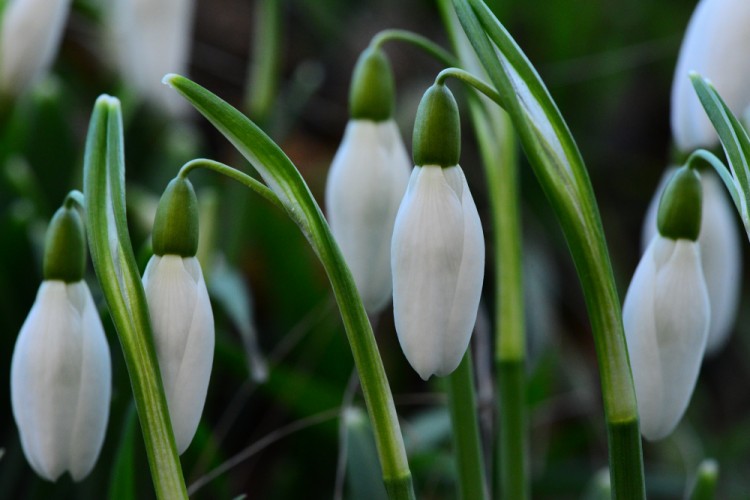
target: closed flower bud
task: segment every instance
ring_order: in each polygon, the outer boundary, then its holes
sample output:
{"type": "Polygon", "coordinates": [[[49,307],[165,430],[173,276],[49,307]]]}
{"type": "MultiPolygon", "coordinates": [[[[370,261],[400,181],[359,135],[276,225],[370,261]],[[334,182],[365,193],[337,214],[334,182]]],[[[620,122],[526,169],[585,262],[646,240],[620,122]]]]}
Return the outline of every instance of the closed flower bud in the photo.
{"type": "Polygon", "coordinates": [[[416,166],[413,171],[396,219],[392,244],[392,263],[395,324],[401,346],[407,359],[425,381],[432,375],[448,375],[458,366],[467,348],[476,319],[483,279],[484,265],[484,238],[477,210],[460,166],[445,162],[457,160],[460,137],[457,106],[447,88],[438,86],[427,91],[417,114],[414,145],[416,166]],[[425,158],[438,163],[421,165],[419,160],[425,158]],[[440,143],[441,136],[448,144],[440,143]]]}
{"type": "Polygon", "coordinates": [[[50,224],[45,252],[45,280],[40,287],[34,304],[20,332],[14,349],[11,366],[11,397],[14,418],[18,427],[25,456],[36,473],[50,481],[55,481],[67,470],[76,482],[87,476],[94,466],[102,446],[108,418],[111,393],[111,363],[108,345],[97,310],[88,287],[82,277],[85,251],[81,220],[73,208],[62,208],[50,224]]]}
{"type": "MultiPolygon", "coordinates": [[[[706,355],[717,353],[727,343],[735,323],[739,304],[741,279],[736,278],[742,274],[742,259],[740,249],[740,236],[736,221],[736,211],[728,198],[723,185],[718,176],[711,172],[706,172],[701,175],[702,193],[702,205],[701,228],[698,240],[702,268],[708,291],[711,310],[711,322],[706,349],[706,355]]],[[[656,220],[658,201],[668,180],[676,169],[672,168],[666,171],[647,212],[644,223],[642,235],[642,243],[644,250],[657,233],[656,220]]]]}
{"type": "Polygon", "coordinates": [[[686,153],[698,147],[711,147],[718,142],[718,137],[697,97],[688,76],[694,70],[711,81],[734,114],[741,115],[750,104],[750,59],[745,51],[750,44],[750,2],[743,0],[700,0],[691,19],[682,44],[673,81],[671,109],[672,132],[677,148],[686,153]]]}
{"type": "Polygon", "coordinates": [[[710,318],[709,295],[701,266],[699,245],[693,238],[695,226],[700,224],[700,183],[695,173],[682,168],[671,180],[660,203],[659,214],[659,233],[652,240],[641,259],[628,289],[623,307],[623,320],[639,411],[641,431],[645,439],[654,440],[664,438],[672,432],[687,408],[701,365],[708,333],[710,318]],[[697,209],[679,213],[675,208],[698,204],[697,209]],[[679,214],[683,215],[683,221],[674,217],[679,214]]]}
{"type": "Polygon", "coordinates": [[[348,124],[341,144],[333,160],[328,176],[325,193],[328,221],[352,274],[364,305],[369,314],[376,314],[386,306],[391,298],[392,286],[390,259],[391,238],[396,215],[409,180],[410,160],[397,126],[392,117],[393,105],[393,78],[389,63],[381,50],[371,48],[364,51],[358,62],[354,73],[350,95],[350,111],[352,118],[348,124]]]}
{"type": "Polygon", "coordinates": [[[153,237],[155,254],[149,262],[143,277],[143,283],[150,312],[155,345],[178,451],[181,455],[190,444],[197,429],[205,402],[212,366],[214,350],[214,326],[212,309],[200,265],[196,257],[198,232],[197,219],[197,201],[191,184],[185,179],[178,177],[170,183],[160,201],[155,220],[153,237]]]}
{"type": "Polygon", "coordinates": [[[46,72],[55,57],[63,32],[71,0],[11,0],[6,3],[2,16],[0,31],[0,96],[18,96],[36,79],[46,72]]]}

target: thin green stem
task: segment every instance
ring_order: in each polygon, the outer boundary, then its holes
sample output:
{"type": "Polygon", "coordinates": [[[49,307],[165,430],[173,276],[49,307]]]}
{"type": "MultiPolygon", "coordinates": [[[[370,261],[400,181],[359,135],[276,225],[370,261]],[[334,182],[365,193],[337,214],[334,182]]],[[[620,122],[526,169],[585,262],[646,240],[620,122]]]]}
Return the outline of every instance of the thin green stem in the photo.
{"type": "Polygon", "coordinates": [[[427,38],[407,30],[389,29],[377,33],[372,39],[370,45],[373,48],[381,48],[387,41],[400,41],[409,43],[423,50],[427,53],[446,66],[457,66],[458,62],[452,54],[433,42],[427,38]]]}
{"type": "Polygon", "coordinates": [[[76,207],[80,209],[85,209],[85,201],[83,193],[77,190],[71,190],[66,196],[64,203],[65,208],[71,208],[76,207]]]}
{"type": "Polygon", "coordinates": [[[740,200],[735,178],[730,171],[718,157],[708,150],[702,149],[698,149],[689,156],[685,163],[688,168],[698,169],[701,164],[707,164],[712,167],[722,180],[730,194],[736,207],[740,208],[740,200]]]}
{"type": "Polygon", "coordinates": [[[211,170],[230,178],[249,188],[280,209],[284,211],[284,207],[279,199],[273,191],[262,183],[249,175],[235,168],[214,160],[201,158],[189,161],[181,168],[178,174],[179,177],[186,178],[191,171],[200,168],[211,170]]]}
{"type": "Polygon", "coordinates": [[[436,76],[435,81],[436,84],[444,84],[447,79],[451,77],[469,85],[491,99],[500,106],[503,106],[502,98],[498,92],[490,85],[468,72],[459,68],[451,67],[443,70],[436,76]]]}
{"type": "Polygon", "coordinates": [[[96,102],[89,127],[84,164],[84,190],[86,202],[86,225],[91,258],[121,344],[140,422],[156,494],[159,499],[178,499],[187,497],[181,466],[177,452],[152,334],[147,302],[128,233],[125,206],[124,173],[124,153],[120,104],[116,98],[102,95],[96,102]]]}
{"type": "Polygon", "coordinates": [[[528,433],[526,404],[525,397],[525,368],[523,360],[505,360],[501,359],[498,363],[497,380],[499,399],[498,465],[497,470],[499,474],[499,497],[506,499],[516,499],[520,500],[529,498],[529,488],[526,438],[528,433]]]}
{"type": "Polygon", "coordinates": [[[257,4],[253,56],[247,88],[246,105],[249,114],[258,122],[264,124],[268,122],[274,103],[277,90],[280,56],[281,27],[280,0],[257,0],[257,4]]]}
{"type": "Polygon", "coordinates": [[[457,368],[447,379],[449,408],[451,416],[458,475],[458,483],[461,500],[483,500],[488,499],[485,475],[485,468],[483,458],[478,424],[477,409],[471,352],[468,350],[457,368]]]}

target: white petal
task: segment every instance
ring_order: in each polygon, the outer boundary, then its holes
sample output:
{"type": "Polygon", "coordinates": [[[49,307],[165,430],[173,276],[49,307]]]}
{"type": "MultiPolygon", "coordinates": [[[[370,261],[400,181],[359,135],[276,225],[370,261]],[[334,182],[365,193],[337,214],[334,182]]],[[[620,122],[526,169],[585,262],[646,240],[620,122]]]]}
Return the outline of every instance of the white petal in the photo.
{"type": "MultiPolygon", "coordinates": [[[[739,304],[742,267],[742,257],[740,249],[740,238],[736,220],[736,212],[730,201],[722,183],[715,173],[706,171],[701,174],[703,193],[703,208],[699,240],[702,268],[708,290],[711,309],[711,323],[706,350],[707,356],[716,353],[725,345],[735,324],[739,304]]],[[[642,234],[642,244],[644,249],[656,234],[656,218],[659,199],[668,181],[675,170],[673,166],[665,172],[648,209],[644,222],[642,234]]]]}
{"type": "Polygon", "coordinates": [[[20,332],[14,351],[11,369],[11,387],[13,412],[20,432],[23,449],[32,467],[41,476],[54,482],[65,470],[69,470],[76,481],[89,473],[101,449],[108,416],[111,373],[108,348],[102,327],[85,282],[66,284],[60,281],[46,281],[41,284],[35,303],[20,332]]]}
{"type": "Polygon", "coordinates": [[[709,326],[710,314],[707,289],[702,274],[698,246],[694,242],[656,237],[649,246],[641,260],[628,290],[623,308],[623,319],[638,404],[642,434],[649,440],[660,439],[671,433],[683,415],[692,394],[702,359],[709,326]]]}
{"type": "Polygon", "coordinates": [[[46,72],[55,56],[62,36],[71,0],[10,0],[4,9],[0,34],[0,94],[18,95],[28,87],[34,79],[46,72]]]}
{"type": "Polygon", "coordinates": [[[394,292],[394,317],[400,343],[407,359],[425,381],[431,374],[446,375],[456,368],[466,350],[476,318],[483,277],[484,257],[484,245],[481,227],[474,203],[459,167],[445,169],[435,166],[415,167],[396,221],[392,246],[392,261],[394,292]]]}
{"type": "Polygon", "coordinates": [[[163,76],[168,73],[186,74],[188,67],[194,6],[194,0],[115,0],[106,4],[105,12],[107,19],[110,50],[122,78],[145,100],[172,114],[184,113],[187,108],[185,100],[161,83],[163,76]]]}
{"type": "Polygon", "coordinates": [[[378,123],[367,120],[351,120],[348,125],[341,145],[332,163],[326,186],[326,207],[332,231],[349,266],[364,304],[369,313],[373,314],[383,309],[391,298],[390,242],[397,211],[408,182],[410,165],[407,154],[396,125],[392,120],[378,123]]]}
{"type": "Polygon", "coordinates": [[[750,76],[750,59],[746,54],[746,49],[750,44],[750,30],[746,29],[750,21],[750,3],[745,0],[702,0],[695,9],[682,44],[673,81],[672,94],[672,126],[673,136],[679,149],[687,152],[699,147],[711,147],[717,143],[718,138],[697,97],[688,76],[690,71],[696,71],[711,81],[735,114],[741,114],[750,103],[750,87],[746,84],[750,76]]]}
{"type": "Polygon", "coordinates": [[[181,455],[187,448],[195,435],[205,402],[212,365],[214,349],[214,327],[212,311],[199,263],[194,257],[184,258],[174,255],[152,256],[144,274],[143,281],[150,310],[156,349],[178,450],[181,455]]]}
{"type": "Polygon", "coordinates": [[[74,480],[79,481],[88,475],[95,465],[104,440],[108,418],[111,396],[111,363],[109,349],[101,321],[88,286],[83,281],[69,286],[78,288],[75,293],[79,295],[82,303],[82,346],[81,379],[77,402],[77,416],[71,435],[71,452],[69,470],[74,480]]]}

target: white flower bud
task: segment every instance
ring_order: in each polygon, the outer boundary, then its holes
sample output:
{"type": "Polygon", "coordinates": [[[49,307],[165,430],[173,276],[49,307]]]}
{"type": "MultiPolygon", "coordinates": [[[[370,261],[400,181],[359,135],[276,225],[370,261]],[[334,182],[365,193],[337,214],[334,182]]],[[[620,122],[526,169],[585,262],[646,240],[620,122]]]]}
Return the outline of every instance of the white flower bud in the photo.
{"type": "Polygon", "coordinates": [[[686,239],[673,240],[657,235],[646,250],[634,274],[623,305],[623,320],[639,411],[641,432],[646,439],[655,440],[665,437],[671,433],[686,410],[699,373],[709,328],[710,316],[708,293],[700,263],[700,251],[697,243],[686,239]]]}
{"type": "Polygon", "coordinates": [[[340,147],[334,158],[328,177],[326,188],[326,204],[329,223],[353,276],[359,292],[368,313],[374,314],[382,310],[391,298],[392,285],[390,261],[391,239],[396,216],[409,179],[410,161],[396,124],[392,119],[380,122],[362,119],[353,119],[348,124],[340,147]]]}
{"type": "Polygon", "coordinates": [[[185,100],[161,83],[165,74],[174,73],[185,74],[188,68],[194,7],[194,0],[114,0],[106,5],[107,22],[109,29],[110,45],[118,71],[125,82],[144,100],[173,115],[184,113],[188,108],[185,100]]]}
{"type": "Polygon", "coordinates": [[[182,257],[175,255],[167,254],[163,256],[154,255],[149,262],[143,277],[143,283],[151,316],[155,345],[178,451],[181,455],[190,444],[197,429],[205,402],[212,366],[214,351],[214,325],[211,305],[199,262],[195,257],[182,257]]]}
{"type": "Polygon", "coordinates": [[[2,15],[2,25],[0,29],[0,94],[14,96],[20,95],[37,78],[47,71],[55,56],[62,36],[71,0],[8,0],[2,15]]]}
{"type": "Polygon", "coordinates": [[[484,267],[484,238],[478,213],[461,168],[457,166],[443,168],[432,164],[414,168],[395,223],[392,246],[393,293],[395,324],[401,346],[407,359],[420,376],[426,380],[432,375],[448,375],[458,366],[467,348],[476,319],[483,281],[484,267]]]}
{"type": "Polygon", "coordinates": [[[25,456],[36,473],[50,481],[55,481],[67,470],[76,482],[88,475],[94,466],[102,446],[107,424],[111,394],[111,363],[108,345],[98,313],[87,285],[83,280],[71,283],[47,279],[41,285],[34,304],[20,332],[14,349],[11,367],[11,395],[13,414],[18,427],[25,456]]]}
{"type": "Polygon", "coordinates": [[[685,153],[699,147],[711,147],[718,142],[718,136],[699,101],[688,76],[694,70],[711,81],[735,115],[741,115],[750,104],[750,59],[745,52],[750,44],[750,3],[746,0],[701,0],[693,13],[682,44],[673,81],[671,108],[671,120],[673,137],[678,148],[685,153]]]}
{"type": "MultiPolygon", "coordinates": [[[[717,353],[728,341],[736,320],[739,303],[741,287],[742,259],[740,248],[740,234],[737,227],[735,210],[722,183],[714,172],[705,172],[700,175],[703,191],[701,231],[698,239],[702,268],[708,292],[711,309],[711,322],[706,349],[706,355],[717,353]]],[[[665,173],[649,206],[644,222],[642,233],[642,246],[644,250],[649,243],[656,235],[656,216],[659,199],[675,169],[670,167],[665,173]]]]}

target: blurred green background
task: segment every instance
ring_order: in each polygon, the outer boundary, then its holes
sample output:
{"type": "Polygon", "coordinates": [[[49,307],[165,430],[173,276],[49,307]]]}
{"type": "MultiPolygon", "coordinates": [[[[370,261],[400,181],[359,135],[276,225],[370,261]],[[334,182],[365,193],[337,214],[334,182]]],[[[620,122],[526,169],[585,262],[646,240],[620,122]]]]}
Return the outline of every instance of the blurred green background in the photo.
{"type": "MultiPolygon", "coordinates": [[[[361,396],[349,388],[353,362],[324,272],[300,232],[284,214],[250,192],[208,173],[193,174],[203,213],[203,256],[217,319],[217,345],[206,407],[198,434],[182,460],[188,486],[241,452],[251,455],[200,488],[193,498],[329,498],[342,491],[345,498],[378,498],[379,472],[372,461],[372,442],[359,413],[350,413],[345,433],[337,413],[345,399],[362,408],[361,396]]],[[[245,162],[209,124],[194,114],[173,120],[136,101],[105,62],[98,42],[102,5],[95,0],[76,0],[52,74],[23,97],[0,133],[0,356],[0,424],[0,498],[149,498],[153,496],[145,453],[131,406],[131,394],[122,356],[90,268],[89,282],[102,310],[113,358],[114,384],[110,421],[101,457],[91,476],[75,485],[67,475],[53,485],[37,478],[23,457],[9,403],[9,364],[16,336],[33,301],[41,276],[41,251],[45,225],[69,189],[81,188],[82,153],[89,112],[98,93],[107,92],[122,97],[126,116],[126,153],[130,224],[136,253],[146,262],[151,221],[158,195],[185,160],[203,156],[247,169],[245,162]]],[[[669,93],[679,43],[695,3],[690,0],[495,0],[492,6],[536,66],[566,118],[587,163],[599,204],[621,297],[639,260],[641,220],[670,155],[669,93]]],[[[528,394],[533,498],[584,498],[590,481],[608,460],[594,348],[580,288],[560,230],[529,168],[522,171],[524,256],[530,349],[528,394]]],[[[346,124],[348,86],[355,59],[376,32],[389,28],[411,29],[449,47],[437,9],[432,1],[280,0],[278,71],[269,106],[249,111],[297,165],[321,205],[326,173],[346,124]]],[[[750,335],[745,306],[727,348],[705,363],[686,417],[668,440],[644,446],[649,499],[682,498],[702,458],[716,457],[721,469],[719,498],[743,498],[750,489],[750,392],[750,335]]],[[[396,339],[390,308],[376,322],[376,334],[401,419],[419,499],[456,499],[449,422],[442,379],[423,383],[407,364],[396,339]]],[[[196,7],[189,76],[236,106],[244,107],[252,87],[248,78],[250,65],[269,55],[258,39],[260,22],[257,0],[198,0],[196,7]]],[[[397,118],[408,147],[417,103],[441,66],[413,47],[394,43],[386,46],[397,79],[397,118]]],[[[491,370],[492,265],[489,260],[474,347],[484,436],[492,434],[494,403],[491,370]]],[[[487,233],[491,231],[478,156],[466,111],[462,161],[487,233]]],[[[449,84],[461,96],[459,84],[449,84]]]]}

